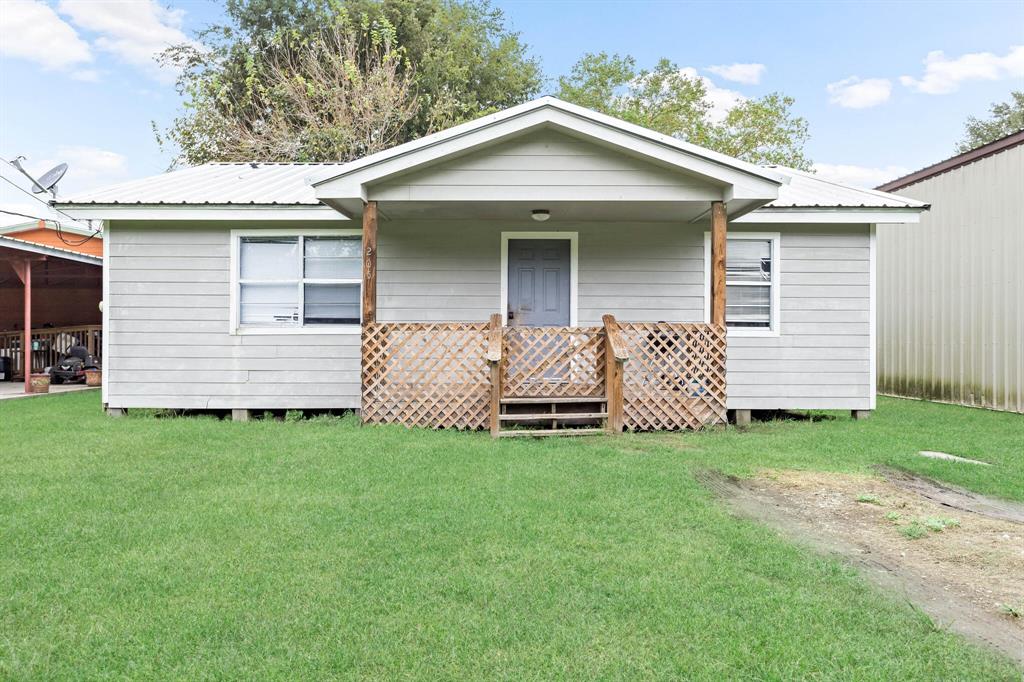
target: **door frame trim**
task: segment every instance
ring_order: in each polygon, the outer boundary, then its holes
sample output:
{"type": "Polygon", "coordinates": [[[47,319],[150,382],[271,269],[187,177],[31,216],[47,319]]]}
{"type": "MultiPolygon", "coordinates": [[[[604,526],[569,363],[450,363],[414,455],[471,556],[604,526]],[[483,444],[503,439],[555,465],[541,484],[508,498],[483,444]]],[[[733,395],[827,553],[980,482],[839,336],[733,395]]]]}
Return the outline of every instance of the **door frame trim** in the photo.
{"type": "Polygon", "coordinates": [[[501,313],[503,325],[507,325],[508,301],[508,245],[510,239],[556,240],[565,240],[570,242],[570,288],[569,292],[570,314],[570,326],[574,327],[578,325],[578,231],[502,231],[501,235],[500,254],[500,292],[499,309],[501,313]]]}

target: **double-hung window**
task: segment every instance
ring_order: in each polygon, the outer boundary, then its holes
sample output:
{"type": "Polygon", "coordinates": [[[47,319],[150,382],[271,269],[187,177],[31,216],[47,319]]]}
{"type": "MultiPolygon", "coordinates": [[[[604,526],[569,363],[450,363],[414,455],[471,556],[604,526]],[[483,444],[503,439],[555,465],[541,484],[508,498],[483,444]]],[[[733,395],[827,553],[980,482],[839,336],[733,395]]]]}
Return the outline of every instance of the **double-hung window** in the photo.
{"type": "MultiPolygon", "coordinates": [[[[779,235],[775,233],[741,233],[727,235],[726,262],[726,325],[730,332],[742,335],[773,335],[779,332],[779,271],[779,235]]],[[[708,305],[710,310],[710,237],[706,241],[707,257],[708,305]]]]}
{"type": "Polygon", "coordinates": [[[235,298],[237,326],[239,330],[270,329],[329,328],[341,325],[359,325],[361,320],[361,238],[357,235],[311,235],[301,234],[267,235],[239,235],[237,245],[237,286],[235,298]]]}

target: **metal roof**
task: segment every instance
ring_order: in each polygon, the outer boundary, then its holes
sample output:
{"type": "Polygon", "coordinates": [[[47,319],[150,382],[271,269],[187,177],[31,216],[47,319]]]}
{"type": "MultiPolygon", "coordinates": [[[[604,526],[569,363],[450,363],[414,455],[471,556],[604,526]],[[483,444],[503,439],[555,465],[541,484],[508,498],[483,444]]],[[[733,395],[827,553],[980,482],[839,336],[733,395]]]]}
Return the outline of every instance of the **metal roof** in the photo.
{"type": "MultiPolygon", "coordinates": [[[[324,206],[315,197],[313,184],[336,176],[343,163],[252,163],[211,163],[119,184],[62,198],[58,205],[170,205],[193,206],[201,205],[232,206],[324,206]]],[[[779,197],[763,208],[926,208],[927,204],[880,191],[853,187],[826,180],[810,173],[782,166],[769,166],[771,171],[789,180],[779,188],[779,197]]]]}
{"type": "Polygon", "coordinates": [[[45,245],[8,236],[0,235],[0,247],[4,247],[19,251],[44,255],[100,266],[102,266],[103,258],[63,248],[45,245]]]}
{"type": "Polygon", "coordinates": [[[790,182],[780,187],[778,199],[767,204],[764,208],[850,208],[923,209],[929,207],[926,203],[875,190],[849,186],[830,181],[811,173],[781,166],[770,167],[790,177],[790,182]]]}
{"type": "Polygon", "coordinates": [[[888,182],[878,187],[879,190],[892,191],[900,189],[943,173],[951,171],[979,160],[1002,152],[1017,146],[1024,144],[1024,129],[971,150],[888,182]]]}
{"type": "Polygon", "coordinates": [[[335,173],[341,163],[214,163],[191,167],[60,198],[59,205],[71,204],[210,205],[251,205],[262,206],[285,205],[322,205],[315,197],[311,183],[335,173]]]}
{"type": "MultiPolygon", "coordinates": [[[[322,206],[315,197],[311,182],[336,175],[339,163],[215,163],[184,169],[87,192],[61,199],[59,204],[95,204],[184,205],[247,205],[322,206]]],[[[781,185],[778,198],[765,208],[925,208],[927,204],[880,191],[853,187],[826,180],[810,173],[780,166],[772,166],[773,171],[788,176],[790,183],[781,185]]]]}

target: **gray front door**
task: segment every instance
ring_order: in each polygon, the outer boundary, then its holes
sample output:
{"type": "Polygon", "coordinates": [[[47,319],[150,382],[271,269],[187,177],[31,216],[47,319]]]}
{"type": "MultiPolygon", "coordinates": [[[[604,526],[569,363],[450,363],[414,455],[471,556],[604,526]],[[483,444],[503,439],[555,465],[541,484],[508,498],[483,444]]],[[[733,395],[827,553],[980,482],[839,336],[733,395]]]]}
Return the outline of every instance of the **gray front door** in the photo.
{"type": "Polygon", "coordinates": [[[511,239],[508,243],[508,322],[510,326],[570,326],[570,284],[571,252],[569,239],[511,239]]]}

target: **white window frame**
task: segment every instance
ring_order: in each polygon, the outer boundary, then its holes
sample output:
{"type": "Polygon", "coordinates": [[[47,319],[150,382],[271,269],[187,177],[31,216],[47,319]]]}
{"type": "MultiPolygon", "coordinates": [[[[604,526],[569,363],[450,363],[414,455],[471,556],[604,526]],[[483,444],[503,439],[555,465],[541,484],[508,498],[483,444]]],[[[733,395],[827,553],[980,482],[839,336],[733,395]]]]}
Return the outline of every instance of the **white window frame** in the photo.
{"type": "Polygon", "coordinates": [[[501,235],[500,254],[500,292],[499,309],[502,315],[503,325],[508,326],[508,248],[509,240],[525,239],[546,240],[562,240],[570,242],[570,319],[569,326],[573,327],[578,326],[578,231],[503,231],[501,235]]]}
{"type": "MultiPolygon", "coordinates": [[[[229,333],[233,335],[251,335],[360,334],[362,324],[317,325],[307,326],[244,326],[240,324],[240,245],[243,237],[261,237],[265,238],[286,237],[362,237],[362,229],[280,228],[268,229],[232,229],[230,235],[231,243],[230,266],[230,310],[229,333]]],[[[304,283],[358,283],[360,287],[360,318],[362,322],[362,277],[358,280],[353,279],[325,280],[299,278],[304,283]]],[[[300,286],[299,307],[301,311],[303,304],[302,295],[305,287],[300,286]]]]}
{"type": "MultiPolygon", "coordinates": [[[[758,240],[771,242],[771,265],[772,279],[770,285],[771,307],[769,328],[727,328],[727,335],[737,337],[779,337],[781,333],[780,311],[781,307],[781,283],[780,250],[781,234],[777,232],[737,232],[727,231],[727,240],[758,240]]],[[[705,296],[704,317],[706,324],[711,322],[711,233],[707,230],[704,234],[704,292],[705,296]]]]}

